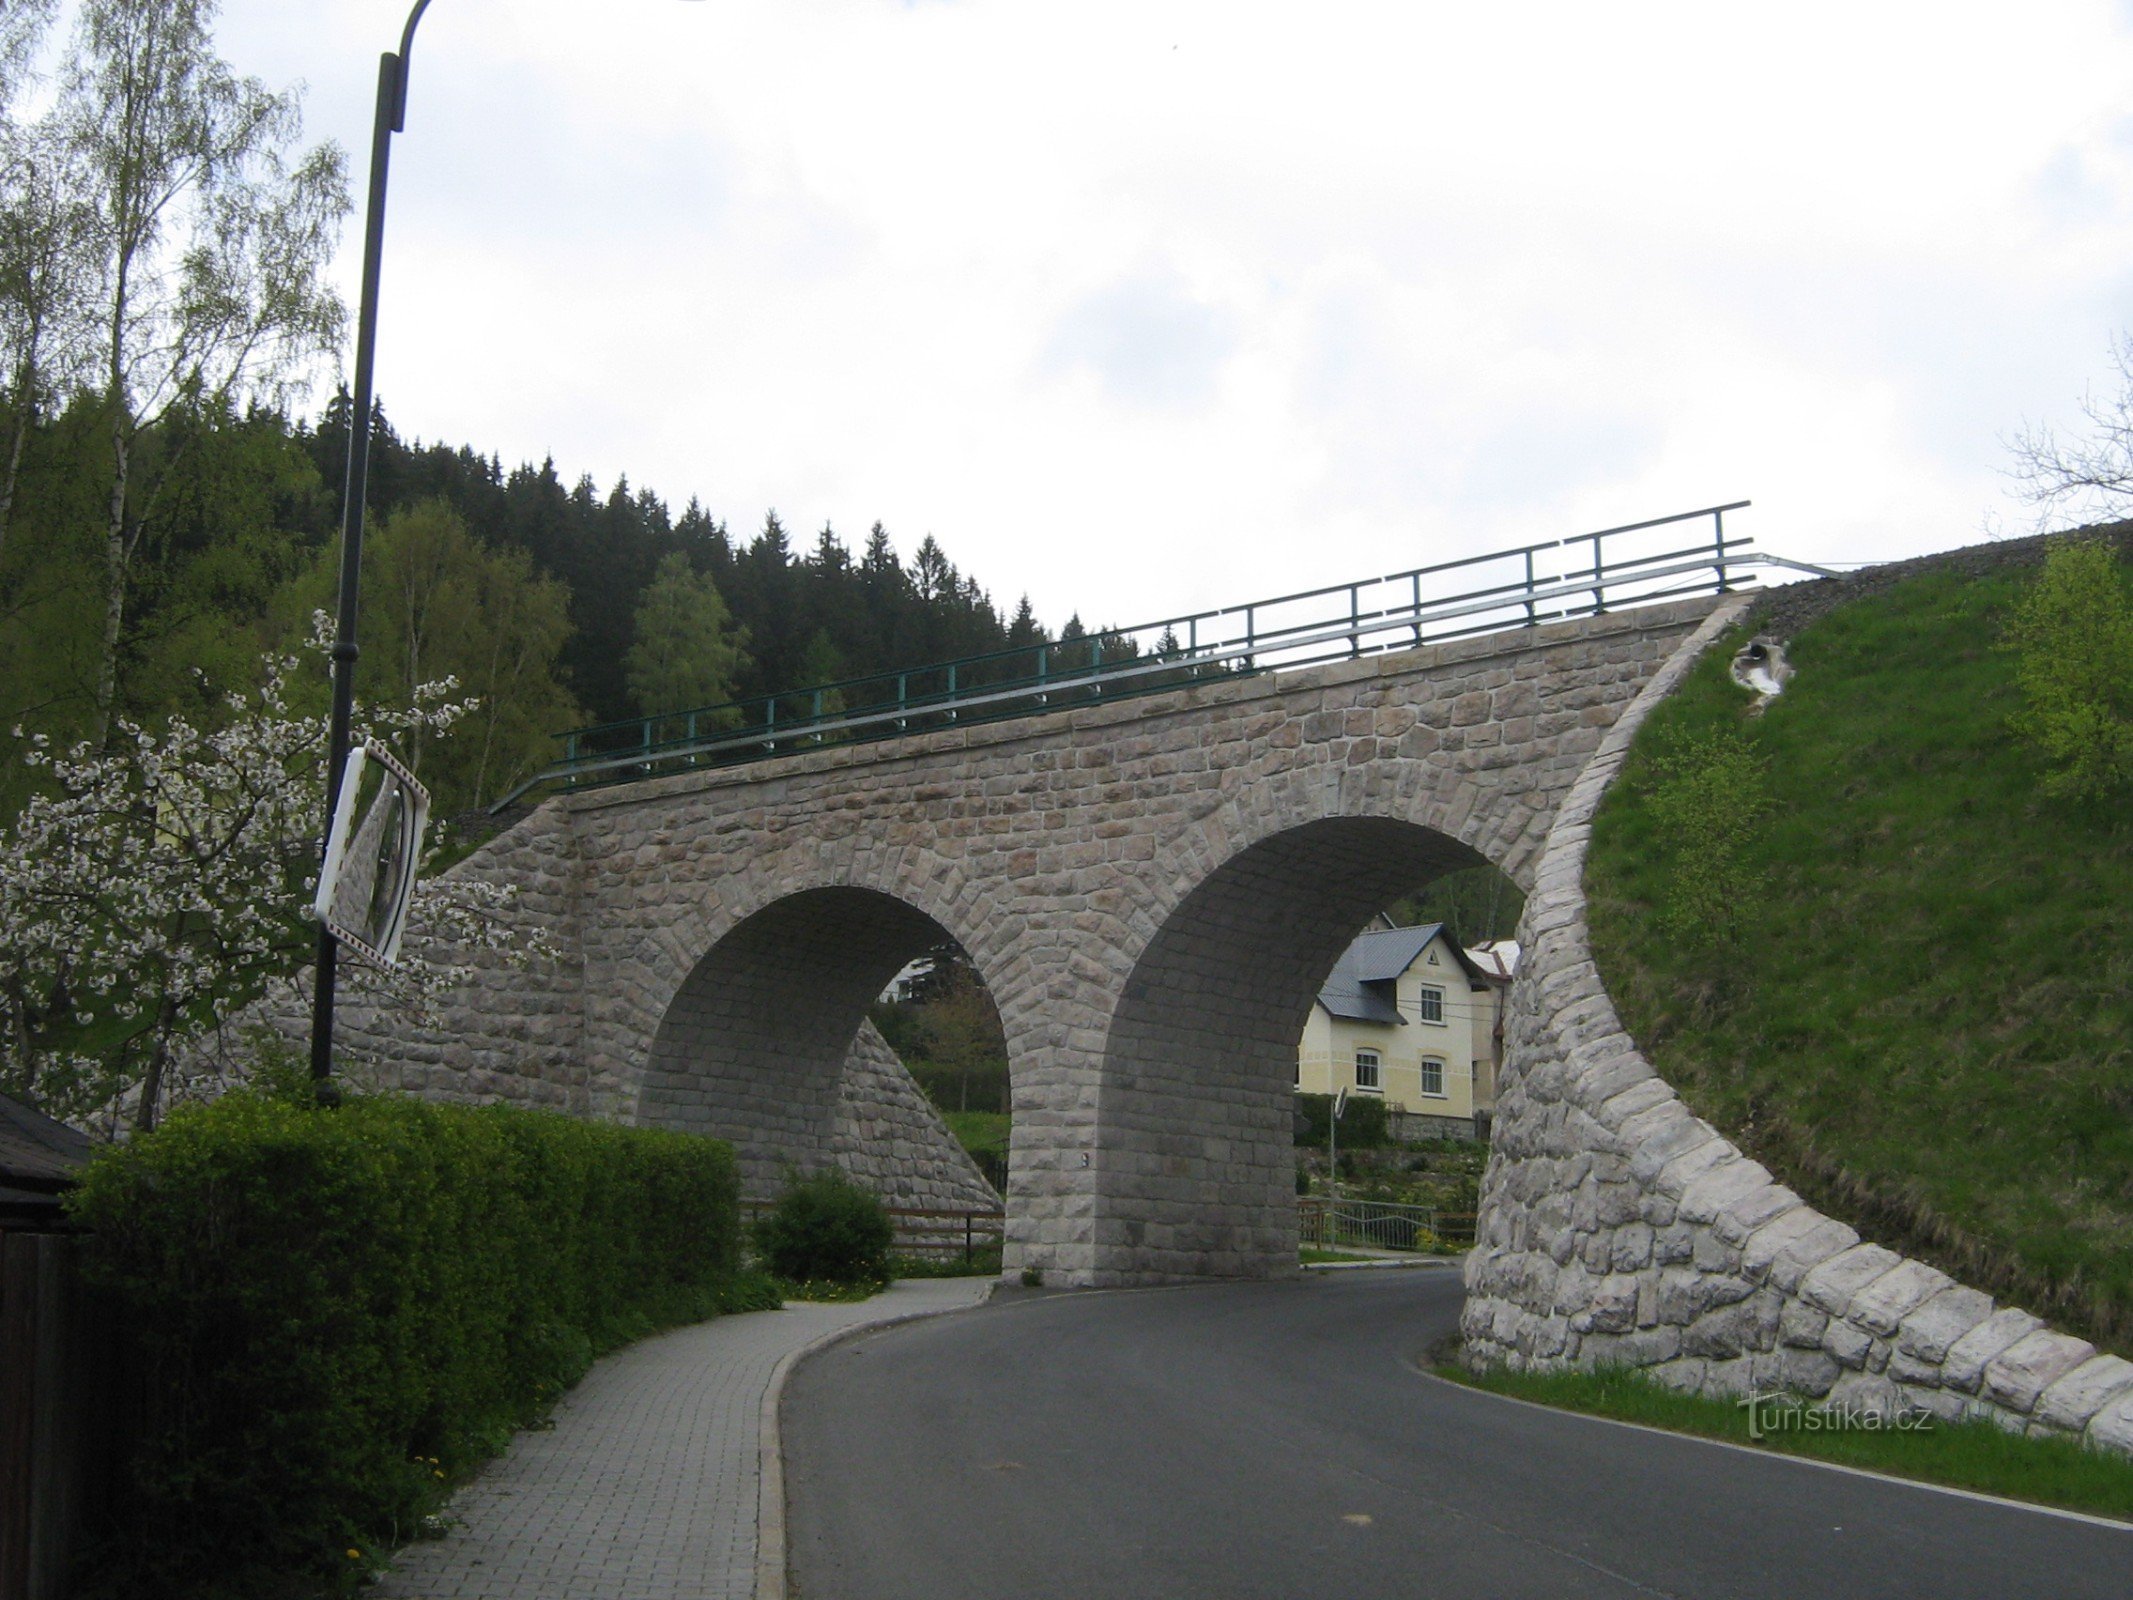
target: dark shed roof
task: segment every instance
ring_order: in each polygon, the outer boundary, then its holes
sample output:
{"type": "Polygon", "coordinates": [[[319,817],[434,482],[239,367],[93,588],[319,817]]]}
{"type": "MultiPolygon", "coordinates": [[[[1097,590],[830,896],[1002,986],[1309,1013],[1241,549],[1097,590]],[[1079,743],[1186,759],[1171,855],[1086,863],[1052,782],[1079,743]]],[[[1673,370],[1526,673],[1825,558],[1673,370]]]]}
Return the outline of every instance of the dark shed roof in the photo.
{"type": "Polygon", "coordinates": [[[73,1181],[93,1150],[94,1142],[87,1136],[47,1116],[18,1100],[0,1093],[0,1187],[55,1192],[73,1181]]]}

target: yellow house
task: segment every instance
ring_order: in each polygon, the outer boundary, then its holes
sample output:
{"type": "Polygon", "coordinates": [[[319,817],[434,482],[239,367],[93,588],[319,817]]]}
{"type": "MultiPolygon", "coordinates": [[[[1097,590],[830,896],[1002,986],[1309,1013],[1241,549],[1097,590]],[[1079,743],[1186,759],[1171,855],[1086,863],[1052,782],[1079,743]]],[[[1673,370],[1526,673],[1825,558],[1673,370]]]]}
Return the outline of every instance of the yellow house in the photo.
{"type": "Polygon", "coordinates": [[[1373,928],[1358,936],[1340,958],[1313,1005],[1298,1050],[1296,1090],[1328,1095],[1345,1088],[1356,1094],[1382,1096],[1388,1110],[1471,1123],[1476,1112],[1493,1112],[1503,996],[1508,985],[1509,962],[1494,948],[1479,959],[1458,947],[1441,923],[1407,928],[1373,928]]]}

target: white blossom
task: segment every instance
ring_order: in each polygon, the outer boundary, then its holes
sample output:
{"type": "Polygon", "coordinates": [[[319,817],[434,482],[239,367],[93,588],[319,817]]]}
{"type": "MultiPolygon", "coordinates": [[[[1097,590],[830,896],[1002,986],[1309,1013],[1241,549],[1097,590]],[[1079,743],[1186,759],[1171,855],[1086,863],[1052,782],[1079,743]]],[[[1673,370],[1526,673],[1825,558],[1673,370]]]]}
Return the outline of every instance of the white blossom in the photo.
{"type": "MultiPolygon", "coordinates": [[[[309,909],[318,873],[324,810],[327,719],[291,711],[288,691],[301,659],[270,655],[257,691],[227,696],[228,721],[208,731],[179,716],[156,729],[121,720],[101,753],[85,744],[59,754],[40,736],[15,735],[23,763],[49,772],[49,788],[31,799],[0,838],[0,1083],[62,1117],[115,1123],[122,1103],[141,1127],[152,1124],[161,1099],[204,1087],[175,1081],[175,1064],[278,981],[291,979],[314,958],[318,931],[309,909]],[[71,1041],[52,1040],[53,1022],[71,1014],[79,1027],[71,1041]]],[[[515,936],[506,915],[511,889],[458,877],[419,880],[411,914],[427,933],[391,972],[344,957],[339,966],[354,994],[421,1021],[479,950],[539,955],[544,945],[515,936]]],[[[383,741],[416,730],[441,735],[473,706],[450,700],[450,679],[421,686],[408,709],[365,708],[366,731],[383,741]]],[[[330,621],[314,618],[313,649],[330,649],[330,621]]]]}

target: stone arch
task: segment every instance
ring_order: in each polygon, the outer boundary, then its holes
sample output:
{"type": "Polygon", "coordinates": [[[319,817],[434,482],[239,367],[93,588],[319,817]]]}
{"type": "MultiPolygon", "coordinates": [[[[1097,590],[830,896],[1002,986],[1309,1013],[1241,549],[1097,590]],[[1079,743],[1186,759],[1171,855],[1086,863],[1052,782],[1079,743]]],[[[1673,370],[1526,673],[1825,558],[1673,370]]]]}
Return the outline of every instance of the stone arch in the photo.
{"type": "Polygon", "coordinates": [[[772,1193],[788,1167],[811,1173],[839,1163],[839,1091],[849,1070],[880,1070],[888,1048],[865,1022],[868,1006],[908,960],[955,935],[937,917],[900,897],[869,887],[831,884],[770,896],[759,908],[731,920],[679,982],[651,1040],[637,1094],[637,1122],[710,1134],[734,1143],[745,1193],[772,1193]]]}
{"type": "Polygon", "coordinates": [[[1095,1209],[1095,1282],[1114,1283],[1205,1277],[1267,1277],[1294,1273],[1296,1253],[1291,1101],[1296,1044],[1316,992],[1349,941],[1375,911],[1445,872],[1487,861],[1481,851],[1448,831],[1393,815],[1323,817],[1267,833],[1219,862],[1176,902],[1133,961],[1106,1032],[1098,1101],[1099,1153],[1095,1209]]]}
{"type": "Polygon", "coordinates": [[[932,920],[969,952],[991,987],[999,960],[997,898],[968,876],[955,861],[916,845],[859,853],[848,840],[797,839],[781,848],[757,852],[730,869],[715,847],[704,841],[675,850],[669,905],[630,917],[629,948],[621,952],[635,992],[620,1038],[651,1039],[689,981],[715,947],[748,920],[800,893],[830,889],[870,892],[904,903],[932,920]]]}
{"type": "MultiPolygon", "coordinates": [[[[1141,880],[1150,892],[1124,915],[1129,939],[1111,958],[1122,976],[1189,897],[1229,861],[1285,833],[1326,821],[1394,821],[1434,832],[1467,852],[1457,866],[1488,864],[1498,867],[1524,892],[1532,890],[1532,875],[1553,817],[1553,795],[1538,805],[1529,797],[1496,795],[1483,800],[1477,785],[1427,760],[1395,760],[1335,768],[1304,766],[1253,781],[1160,845],[1141,880]]],[[[1388,901],[1419,885],[1409,884],[1388,897],[1388,901]]]]}

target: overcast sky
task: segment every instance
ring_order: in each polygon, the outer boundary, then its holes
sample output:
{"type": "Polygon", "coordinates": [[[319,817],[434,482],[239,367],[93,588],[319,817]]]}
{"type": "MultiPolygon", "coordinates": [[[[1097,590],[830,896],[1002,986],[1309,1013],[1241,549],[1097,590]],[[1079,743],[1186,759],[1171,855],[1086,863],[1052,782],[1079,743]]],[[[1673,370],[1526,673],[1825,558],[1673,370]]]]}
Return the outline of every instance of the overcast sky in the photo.
{"type": "MultiPolygon", "coordinates": [[[[2027,529],[1999,471],[2023,420],[2069,423],[2133,307],[2133,24],[2120,4],[1528,5],[982,0],[436,0],[417,37],[408,130],[395,144],[378,387],[400,431],[653,488],[678,509],[693,495],[744,534],[774,505],[801,543],[828,520],[854,545],[879,517],[906,555],[929,530],[1007,606],[1025,590],[1055,628],[1070,609],[1119,623],[1745,497],[1739,530],[1802,559],[1866,560],[1976,541],[1990,519],[2027,529]]],[[[241,71],[308,86],[308,132],[346,146],[360,193],[378,54],[397,41],[406,0],[225,0],[222,51],[241,71]]],[[[341,266],[353,304],[362,227],[353,217],[341,266]]]]}

